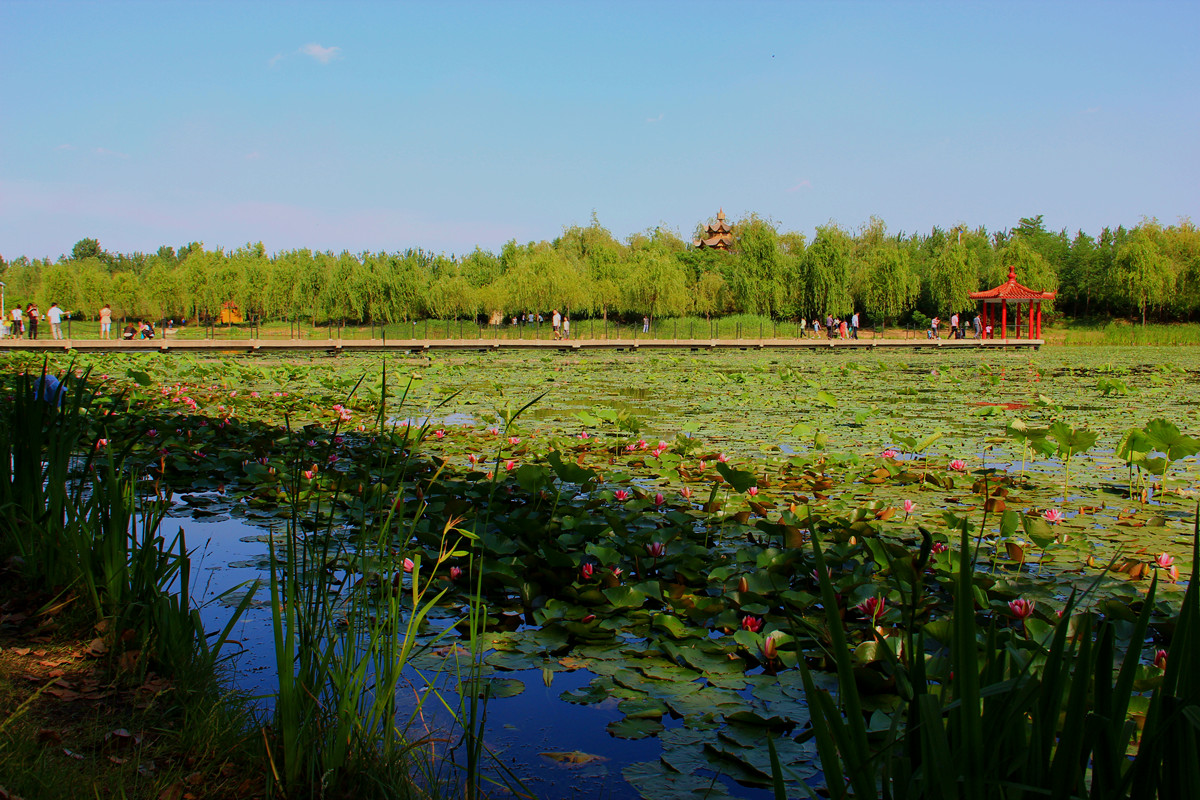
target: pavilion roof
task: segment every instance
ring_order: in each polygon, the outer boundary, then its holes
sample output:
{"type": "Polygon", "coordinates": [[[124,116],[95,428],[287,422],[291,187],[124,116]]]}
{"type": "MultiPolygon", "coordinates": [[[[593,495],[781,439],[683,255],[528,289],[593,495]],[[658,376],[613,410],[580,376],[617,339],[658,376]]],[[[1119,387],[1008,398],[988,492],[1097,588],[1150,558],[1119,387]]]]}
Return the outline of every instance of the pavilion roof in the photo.
{"type": "Polygon", "coordinates": [[[1056,292],[1036,290],[1030,288],[1018,282],[1015,275],[1015,268],[1011,265],[1008,277],[1006,282],[992,289],[968,294],[970,299],[1024,300],[1035,300],[1051,299],[1056,296],[1056,292]]]}

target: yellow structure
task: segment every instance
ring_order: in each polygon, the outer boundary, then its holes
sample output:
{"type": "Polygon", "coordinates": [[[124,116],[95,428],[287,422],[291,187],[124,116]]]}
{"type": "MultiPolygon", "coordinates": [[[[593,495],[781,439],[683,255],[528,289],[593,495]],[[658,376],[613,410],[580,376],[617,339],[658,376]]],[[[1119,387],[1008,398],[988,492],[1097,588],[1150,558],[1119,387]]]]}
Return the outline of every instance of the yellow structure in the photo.
{"type": "Polygon", "coordinates": [[[694,246],[702,249],[709,248],[727,251],[732,248],[733,240],[732,229],[726,222],[723,208],[718,211],[715,224],[706,225],[704,239],[694,240],[694,246]]]}

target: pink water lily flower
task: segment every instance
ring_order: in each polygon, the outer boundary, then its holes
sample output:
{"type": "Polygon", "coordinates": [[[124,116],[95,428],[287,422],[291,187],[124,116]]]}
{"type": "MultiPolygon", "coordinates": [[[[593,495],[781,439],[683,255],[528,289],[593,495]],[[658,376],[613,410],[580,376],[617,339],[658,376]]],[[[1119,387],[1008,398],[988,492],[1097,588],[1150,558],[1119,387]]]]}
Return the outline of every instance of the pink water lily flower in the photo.
{"type": "Polygon", "coordinates": [[[665,553],[665,545],[661,542],[651,542],[645,546],[648,554],[654,558],[661,558],[665,553]]]}
{"type": "Polygon", "coordinates": [[[1049,524],[1056,524],[1060,522],[1064,519],[1064,515],[1062,511],[1058,509],[1049,509],[1043,513],[1043,517],[1049,524]]]}
{"type": "Polygon", "coordinates": [[[906,514],[912,514],[916,507],[916,503],[911,499],[905,499],[903,502],[903,508],[906,514]]]}
{"type": "Polygon", "coordinates": [[[478,456],[474,454],[469,454],[468,459],[469,463],[473,465],[477,464],[478,460],[478,456]]]}
{"type": "Polygon", "coordinates": [[[761,631],[764,624],[762,618],[756,616],[748,615],[742,619],[741,628],[756,634],[761,631]]]}
{"type": "Polygon", "coordinates": [[[622,568],[615,565],[611,567],[611,572],[614,577],[619,577],[623,572],[622,568]]]}
{"type": "Polygon", "coordinates": [[[885,607],[885,602],[884,598],[873,596],[868,598],[856,606],[858,611],[873,621],[879,618],[884,613],[885,607]]]}
{"type": "Polygon", "coordinates": [[[1158,649],[1153,660],[1153,665],[1158,668],[1165,670],[1168,656],[1168,652],[1163,649],[1158,649]]]}
{"type": "Polygon", "coordinates": [[[752,486],[747,489],[747,494],[753,497],[758,495],[759,491],[758,486],[752,486]]]}
{"type": "Polygon", "coordinates": [[[463,571],[461,567],[456,566],[452,566],[449,571],[451,580],[456,581],[460,579],[463,575],[463,571]]]}
{"type": "Polygon", "coordinates": [[[955,459],[950,462],[949,466],[951,470],[958,471],[965,471],[967,465],[965,461],[961,459],[955,459]]]}
{"type": "Polygon", "coordinates": [[[728,458],[725,453],[720,453],[717,458],[718,462],[723,463],[728,463],[728,458]]]}
{"type": "Polygon", "coordinates": [[[693,490],[689,487],[685,486],[680,491],[681,495],[686,499],[690,499],[693,495],[693,490]]]}
{"type": "Polygon", "coordinates": [[[515,445],[521,442],[520,437],[514,436],[510,436],[507,442],[511,445],[515,445]]]}
{"type": "Polygon", "coordinates": [[[584,431],[584,432],[579,433],[578,438],[582,440],[586,440],[590,438],[590,436],[588,432],[584,431]]]}
{"type": "Polygon", "coordinates": [[[614,498],[619,501],[623,502],[628,500],[632,497],[632,493],[623,489],[619,489],[614,492],[614,498]]]}
{"type": "Polygon", "coordinates": [[[665,502],[665,497],[661,492],[657,492],[654,497],[654,502],[656,506],[662,506],[665,502]]]}
{"type": "Polygon", "coordinates": [[[1009,601],[1008,606],[1011,612],[1017,619],[1024,620],[1028,619],[1034,614],[1035,602],[1033,601],[1020,598],[1009,601]]]}
{"type": "Polygon", "coordinates": [[[307,479],[312,480],[315,474],[313,470],[305,470],[302,475],[307,479]]]}
{"type": "Polygon", "coordinates": [[[897,453],[894,449],[888,449],[884,450],[881,454],[881,457],[891,459],[896,457],[897,453]]]}
{"type": "Polygon", "coordinates": [[[1164,552],[1157,555],[1154,562],[1156,566],[1166,569],[1168,569],[1172,567],[1174,563],[1174,557],[1164,552]]]}
{"type": "Polygon", "coordinates": [[[513,460],[508,460],[505,464],[506,471],[513,471],[516,467],[516,462],[513,460]]]}
{"type": "Polygon", "coordinates": [[[939,554],[945,552],[949,549],[947,544],[944,542],[934,542],[930,549],[933,554],[939,554]]]}
{"type": "Polygon", "coordinates": [[[441,439],[445,437],[446,433],[445,429],[438,429],[434,431],[435,438],[441,439]]]}
{"type": "Polygon", "coordinates": [[[703,472],[705,470],[706,466],[706,462],[703,460],[699,460],[698,465],[698,467],[699,471],[703,472]]]}
{"type": "Polygon", "coordinates": [[[594,565],[589,562],[585,562],[580,565],[580,574],[582,580],[589,580],[592,578],[594,571],[594,565]]]}
{"type": "Polygon", "coordinates": [[[403,562],[403,568],[405,573],[410,573],[414,570],[415,566],[415,562],[410,558],[405,558],[403,562]]]}

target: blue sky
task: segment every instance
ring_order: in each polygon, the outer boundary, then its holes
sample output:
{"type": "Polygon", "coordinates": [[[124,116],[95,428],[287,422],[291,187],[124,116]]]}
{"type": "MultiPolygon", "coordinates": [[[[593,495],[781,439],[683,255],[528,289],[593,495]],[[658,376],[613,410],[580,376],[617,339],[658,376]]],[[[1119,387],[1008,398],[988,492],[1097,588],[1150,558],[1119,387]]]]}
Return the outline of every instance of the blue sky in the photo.
{"type": "Polygon", "coordinates": [[[753,211],[801,233],[832,220],[852,230],[878,215],[892,231],[924,231],[961,222],[994,230],[1015,226],[1020,217],[1043,213],[1048,227],[1093,232],[1150,216],[1168,224],[1200,213],[1200,3],[658,2],[295,3],[291,2],[2,2],[0,14],[0,254],[56,257],[86,236],[119,253],[194,241],[229,248],[261,240],[268,249],[395,250],[418,246],[447,254],[555,237],[567,225],[589,223],[592,213],[619,238],[663,224],[687,238],[721,206],[733,220],[753,211]]]}

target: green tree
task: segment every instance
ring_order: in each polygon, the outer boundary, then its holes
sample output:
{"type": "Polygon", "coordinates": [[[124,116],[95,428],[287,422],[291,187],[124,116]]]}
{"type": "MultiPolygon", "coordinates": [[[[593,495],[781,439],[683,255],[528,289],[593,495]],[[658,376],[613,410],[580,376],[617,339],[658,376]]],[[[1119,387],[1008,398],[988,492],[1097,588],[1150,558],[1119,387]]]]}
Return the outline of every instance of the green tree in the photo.
{"type": "Polygon", "coordinates": [[[1122,245],[1117,252],[1114,264],[1114,280],[1125,289],[1126,296],[1138,310],[1144,327],[1148,309],[1159,308],[1166,304],[1175,287],[1176,277],[1169,259],[1165,258],[1151,235],[1147,225],[1141,225],[1133,234],[1129,241],[1122,245]]]}
{"type": "Polygon", "coordinates": [[[744,313],[774,315],[783,298],[782,285],[776,282],[781,272],[781,260],[776,227],[770,222],[754,214],[734,225],[734,253],[732,278],[730,286],[736,307],[744,313]]]}
{"type": "Polygon", "coordinates": [[[817,228],[813,242],[805,250],[800,263],[799,274],[803,306],[818,316],[828,314],[843,316],[853,312],[853,299],[850,292],[849,277],[852,243],[848,234],[835,224],[831,223],[817,228]]]}
{"type": "Polygon", "coordinates": [[[89,258],[93,258],[104,259],[107,255],[100,246],[98,240],[90,238],[84,238],[75,243],[73,247],[71,256],[72,260],[79,261],[89,258]]]}

